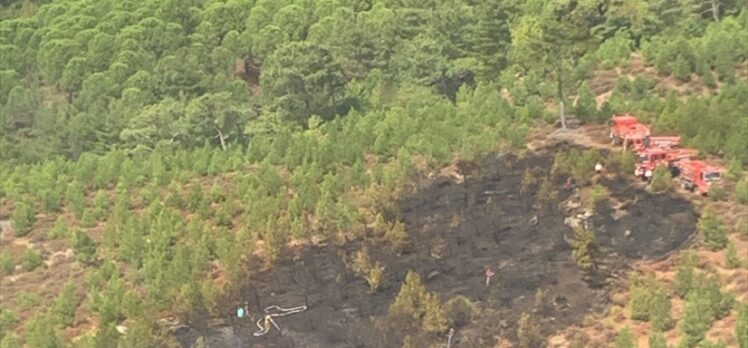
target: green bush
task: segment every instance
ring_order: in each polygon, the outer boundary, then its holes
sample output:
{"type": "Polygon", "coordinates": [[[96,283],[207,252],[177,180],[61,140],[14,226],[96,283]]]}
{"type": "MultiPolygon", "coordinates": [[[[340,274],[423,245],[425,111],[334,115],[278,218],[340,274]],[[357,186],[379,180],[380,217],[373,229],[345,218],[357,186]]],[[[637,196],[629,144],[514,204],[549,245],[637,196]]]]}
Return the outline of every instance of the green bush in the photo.
{"type": "Polygon", "coordinates": [[[523,311],[519,320],[517,332],[518,341],[518,347],[523,348],[535,348],[542,347],[545,341],[544,337],[541,335],[540,328],[531,315],[523,311]]]}
{"type": "Polygon", "coordinates": [[[652,175],[651,184],[650,186],[653,191],[658,193],[667,191],[671,190],[673,186],[672,175],[670,171],[667,167],[663,166],[657,166],[652,175]]]}
{"type": "Polygon", "coordinates": [[[649,338],[649,347],[652,348],[668,348],[666,340],[662,332],[656,331],[653,330],[650,335],[649,338]]]}
{"type": "Polygon", "coordinates": [[[592,186],[589,194],[588,209],[593,212],[598,212],[605,207],[605,203],[607,203],[609,199],[609,195],[605,188],[602,185],[596,184],[592,186]]]}
{"type": "Polygon", "coordinates": [[[740,263],[735,245],[733,242],[729,242],[727,246],[727,249],[725,255],[725,263],[727,267],[728,268],[733,269],[738,267],[740,263]]]}
{"type": "Polygon", "coordinates": [[[12,274],[15,269],[15,262],[10,252],[4,252],[0,254],[0,277],[12,274]]]}
{"type": "Polygon", "coordinates": [[[79,262],[86,263],[91,263],[97,259],[97,244],[84,232],[79,230],[74,233],[72,242],[74,251],[76,258],[79,262]]]}
{"type": "Polygon", "coordinates": [[[680,56],[672,63],[672,68],[674,76],[678,79],[684,82],[690,81],[691,77],[692,70],[690,65],[687,60],[680,56]]]}
{"type": "Polygon", "coordinates": [[[599,120],[597,104],[595,96],[589,85],[585,81],[578,90],[578,98],[575,105],[575,113],[578,119],[584,122],[593,122],[599,120]]]}
{"type": "Polygon", "coordinates": [[[53,189],[51,190],[45,190],[40,193],[41,200],[42,204],[42,208],[47,212],[54,212],[59,209],[62,196],[60,191],[53,189]]]}
{"type": "Polygon", "coordinates": [[[695,271],[693,267],[689,266],[679,266],[676,275],[675,291],[681,298],[685,298],[686,295],[693,289],[694,285],[694,276],[695,271]]]}
{"type": "Polygon", "coordinates": [[[4,337],[0,338],[0,348],[15,348],[22,347],[21,340],[18,335],[17,335],[13,333],[10,333],[4,337]]]}
{"type": "Polygon", "coordinates": [[[637,276],[632,279],[629,304],[632,319],[652,322],[652,327],[657,330],[662,331],[667,330],[672,326],[673,322],[671,315],[671,303],[668,295],[664,287],[655,280],[650,278],[641,278],[637,276]]]}
{"type": "Polygon", "coordinates": [[[12,329],[19,323],[17,316],[11,311],[7,309],[0,308],[0,339],[3,339],[7,334],[12,329]]]}
{"type": "Polygon", "coordinates": [[[537,192],[537,204],[549,210],[557,200],[557,189],[555,189],[551,181],[546,176],[541,182],[539,188],[537,192]]]}
{"type": "Polygon", "coordinates": [[[25,310],[30,309],[37,306],[40,301],[38,294],[27,292],[29,291],[22,290],[17,296],[17,304],[20,310],[25,310]]]}
{"type": "Polygon", "coordinates": [[[708,340],[702,340],[697,347],[698,348],[727,348],[727,345],[721,340],[715,343],[708,340]]]}
{"type": "Polygon", "coordinates": [[[57,332],[49,317],[40,312],[27,321],[26,343],[29,348],[56,348],[63,347],[62,341],[57,332]]]}
{"type": "Polygon", "coordinates": [[[610,69],[616,66],[627,62],[631,53],[631,48],[633,44],[629,34],[626,30],[618,30],[615,35],[602,43],[598,48],[596,52],[596,56],[601,62],[605,69],[610,69]]]}
{"type": "Polygon", "coordinates": [[[78,306],[75,296],[75,284],[71,282],[67,282],[55,302],[52,310],[55,321],[55,323],[65,327],[72,325],[74,320],[75,313],[78,306]]]}
{"type": "Polygon", "coordinates": [[[615,342],[615,348],[634,348],[638,347],[637,341],[627,326],[620,331],[616,337],[615,342]]]}
{"type": "Polygon", "coordinates": [[[567,152],[559,152],[555,155],[553,164],[551,170],[551,175],[557,178],[565,176],[571,176],[575,179],[577,183],[582,184],[587,183],[594,172],[595,163],[601,159],[601,156],[599,152],[595,150],[580,151],[575,149],[573,149],[567,152]]]}
{"type": "Polygon", "coordinates": [[[97,215],[98,215],[95,209],[90,208],[86,208],[84,211],[80,221],[80,225],[83,227],[88,228],[96,226],[98,219],[97,215]]]}
{"type": "Polygon", "coordinates": [[[93,204],[96,220],[99,220],[106,216],[109,209],[109,199],[105,190],[99,190],[95,195],[93,204]]]}
{"type": "Polygon", "coordinates": [[[573,248],[572,255],[576,261],[579,268],[583,271],[591,271],[595,266],[595,262],[592,254],[595,244],[596,237],[592,231],[588,231],[583,226],[578,226],[575,230],[575,235],[572,247],[573,248]]]}
{"type": "Polygon", "coordinates": [[[417,273],[409,271],[398,295],[388,309],[387,315],[391,322],[402,330],[416,329],[420,328],[427,332],[436,333],[445,331],[448,323],[446,314],[444,310],[440,305],[436,296],[428,292],[417,273]]]}
{"type": "Polygon", "coordinates": [[[727,198],[727,194],[723,187],[719,186],[713,186],[709,188],[708,195],[710,200],[715,202],[718,201],[723,201],[727,198]]]}
{"type": "Polygon", "coordinates": [[[27,235],[31,230],[32,226],[36,220],[36,212],[33,206],[27,202],[21,202],[16,205],[11,218],[15,232],[15,235],[21,237],[27,235]]]}
{"type": "Polygon", "coordinates": [[[729,180],[736,181],[743,177],[743,162],[739,157],[730,161],[730,164],[726,173],[725,178],[729,180]]]}
{"type": "Polygon", "coordinates": [[[67,224],[62,216],[58,216],[52,228],[48,232],[47,234],[49,238],[54,239],[60,238],[64,238],[68,237],[68,229],[67,224]]]}
{"type": "Polygon", "coordinates": [[[748,348],[748,303],[744,303],[739,306],[735,329],[736,335],[740,348],[748,348]]]}
{"type": "Polygon", "coordinates": [[[408,235],[405,226],[405,224],[397,220],[391,227],[391,228],[387,230],[385,234],[385,238],[390,242],[393,247],[398,253],[402,253],[405,249],[407,245],[407,241],[408,235]]]}
{"type": "Polygon", "coordinates": [[[748,181],[746,178],[742,178],[736,185],[735,190],[735,197],[737,202],[741,204],[748,204],[748,181]]]}
{"type": "Polygon", "coordinates": [[[728,240],[727,235],[727,231],[721,219],[709,208],[707,208],[699,220],[698,224],[698,228],[704,239],[707,246],[713,249],[723,249],[727,244],[728,240]]]}
{"type": "Polygon", "coordinates": [[[450,327],[455,328],[459,328],[471,323],[473,319],[478,313],[478,308],[474,303],[464,296],[458,295],[445,302],[444,308],[450,323],[450,327]]]}
{"type": "Polygon", "coordinates": [[[29,248],[22,258],[21,262],[24,270],[28,271],[32,271],[43,264],[43,260],[40,254],[33,249],[29,248]]]}
{"type": "Polygon", "coordinates": [[[617,152],[611,153],[608,157],[607,165],[616,169],[617,171],[625,173],[633,173],[635,168],[636,160],[635,156],[633,151],[626,151],[624,152],[617,152]]]}
{"type": "Polygon", "coordinates": [[[85,191],[84,187],[78,180],[71,182],[67,189],[65,197],[66,204],[73,212],[78,218],[81,218],[85,207],[85,191]]]}
{"type": "Polygon", "coordinates": [[[694,293],[690,293],[686,298],[684,313],[684,317],[681,322],[682,342],[686,347],[691,347],[700,342],[705,336],[706,331],[710,328],[714,317],[710,314],[710,309],[708,300],[694,293]]]}

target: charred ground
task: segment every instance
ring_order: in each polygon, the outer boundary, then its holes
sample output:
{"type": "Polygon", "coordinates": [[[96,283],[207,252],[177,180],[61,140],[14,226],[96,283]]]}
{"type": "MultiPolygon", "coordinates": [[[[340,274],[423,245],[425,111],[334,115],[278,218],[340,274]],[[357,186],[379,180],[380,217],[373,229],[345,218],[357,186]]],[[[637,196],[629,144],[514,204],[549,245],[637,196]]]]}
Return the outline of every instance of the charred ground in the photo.
{"type": "MultiPolygon", "coordinates": [[[[420,274],[428,290],[438,295],[442,302],[460,294],[475,302],[480,311],[474,320],[458,327],[453,341],[457,347],[490,346],[503,337],[515,340],[518,317],[524,311],[533,314],[545,334],[582,321],[586,314],[604,309],[609,303],[609,281],[637,260],[661,257],[683,245],[695,231],[697,216],[689,202],[671,195],[652,195],[616,176],[601,180],[613,202],[588,220],[596,235],[596,247],[593,253],[598,267],[590,273],[581,272],[573,257],[569,239],[574,231],[563,222],[571,213],[562,207],[571,194],[562,190],[563,178],[553,183],[559,190],[555,208],[538,208],[535,189],[521,195],[520,188],[525,169],[539,167],[547,176],[553,162],[553,152],[519,158],[509,155],[487,157],[474,164],[459,165],[465,180],[460,184],[443,177],[399,202],[399,218],[406,224],[409,238],[407,251],[400,255],[385,243],[373,239],[350,241],[339,247],[332,243],[309,247],[296,254],[283,255],[270,270],[251,275],[242,297],[249,301],[254,319],[239,323],[233,321],[233,303],[226,303],[226,317],[192,322],[190,329],[181,331],[178,336],[183,345],[190,346],[198,336],[204,336],[210,344],[224,347],[400,347],[404,333],[386,322],[387,309],[397,295],[407,272],[412,269],[420,274]],[[352,254],[365,247],[373,260],[386,267],[380,290],[371,294],[367,283],[345,264],[352,254]],[[293,307],[308,304],[307,311],[277,320],[282,330],[260,338],[251,336],[261,308],[271,305],[293,307]],[[548,296],[545,307],[535,308],[535,292],[542,288],[548,296]],[[484,272],[487,266],[496,272],[492,285],[486,288],[484,272]],[[537,214],[538,224],[529,223],[537,214]]],[[[415,335],[421,343],[446,341],[446,336],[415,335]]]]}

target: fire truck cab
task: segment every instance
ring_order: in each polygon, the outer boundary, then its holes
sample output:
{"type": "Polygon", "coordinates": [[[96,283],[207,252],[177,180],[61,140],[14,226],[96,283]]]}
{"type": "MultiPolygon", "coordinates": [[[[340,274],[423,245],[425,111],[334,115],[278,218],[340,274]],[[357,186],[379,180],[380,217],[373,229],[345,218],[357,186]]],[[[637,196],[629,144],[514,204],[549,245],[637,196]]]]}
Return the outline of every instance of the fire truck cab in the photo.
{"type": "Polygon", "coordinates": [[[724,170],[718,167],[710,166],[703,162],[698,160],[684,160],[679,163],[681,188],[682,187],[693,192],[697,192],[702,195],[707,195],[711,186],[721,180],[724,170]]]}

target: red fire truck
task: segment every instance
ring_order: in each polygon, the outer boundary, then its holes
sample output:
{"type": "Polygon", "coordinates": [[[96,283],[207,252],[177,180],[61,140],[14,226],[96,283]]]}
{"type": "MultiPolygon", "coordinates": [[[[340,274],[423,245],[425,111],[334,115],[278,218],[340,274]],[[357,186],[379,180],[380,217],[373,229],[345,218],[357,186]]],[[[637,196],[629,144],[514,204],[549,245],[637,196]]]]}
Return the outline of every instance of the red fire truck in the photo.
{"type": "Polygon", "coordinates": [[[703,195],[707,195],[711,186],[720,181],[724,170],[720,168],[712,166],[698,160],[684,160],[678,162],[677,165],[680,172],[680,179],[681,187],[703,195]]]}
{"type": "Polygon", "coordinates": [[[650,136],[650,129],[646,126],[638,122],[638,120],[632,115],[627,113],[619,116],[612,116],[611,121],[610,138],[613,143],[617,145],[624,145],[624,149],[632,145],[636,147],[641,147],[645,139],[645,138],[650,136]]]}
{"type": "Polygon", "coordinates": [[[665,166],[667,167],[676,174],[679,169],[675,164],[680,161],[686,159],[695,159],[698,154],[698,150],[683,148],[677,148],[673,149],[665,148],[651,148],[643,150],[637,154],[637,162],[635,168],[635,176],[647,180],[651,179],[653,173],[656,167],[661,166],[665,166]]]}
{"type": "Polygon", "coordinates": [[[646,136],[641,144],[635,145],[635,151],[639,152],[643,151],[649,148],[675,148],[680,146],[681,136],[646,136]]]}

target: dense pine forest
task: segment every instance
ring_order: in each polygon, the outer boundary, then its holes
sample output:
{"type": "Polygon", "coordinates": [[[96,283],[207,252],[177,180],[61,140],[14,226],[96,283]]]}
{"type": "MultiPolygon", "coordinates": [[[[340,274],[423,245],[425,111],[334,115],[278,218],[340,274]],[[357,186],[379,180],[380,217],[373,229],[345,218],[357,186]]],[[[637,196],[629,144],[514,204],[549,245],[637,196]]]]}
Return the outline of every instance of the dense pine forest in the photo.
{"type": "MultiPolygon", "coordinates": [[[[740,174],[748,160],[748,4],[743,0],[482,0],[21,0],[1,0],[0,51],[0,220],[9,220],[13,238],[31,245],[3,244],[0,260],[4,296],[0,297],[0,347],[166,347],[179,345],[158,320],[167,314],[186,320],[204,315],[221,316],[258,269],[271,268],[290,246],[326,242],[342,245],[354,239],[375,239],[402,253],[409,233],[398,217],[396,202],[414,191],[429,172],[496,152],[511,152],[523,148],[532,129],[557,124],[560,112],[585,124],[605,123],[613,113],[631,112],[663,134],[678,134],[704,157],[720,157],[740,174]],[[9,279],[26,275],[27,288],[7,287],[9,279]],[[72,249],[72,260],[59,268],[55,256],[72,249]],[[115,328],[124,322],[128,328],[125,336],[115,328]]],[[[374,293],[383,270],[367,263],[365,276],[374,293]]],[[[424,322],[423,337],[447,328],[436,318],[431,327],[424,322]]],[[[699,313],[710,305],[695,301],[684,310],[699,313]]],[[[742,309],[736,331],[748,326],[748,310],[742,309]]],[[[704,338],[684,339],[684,347],[694,347],[704,338]]],[[[738,189],[748,190],[745,179],[736,178],[738,189]]],[[[738,338],[742,348],[748,347],[747,333],[738,338]]],[[[406,282],[421,284],[409,274],[406,282]]]]}

